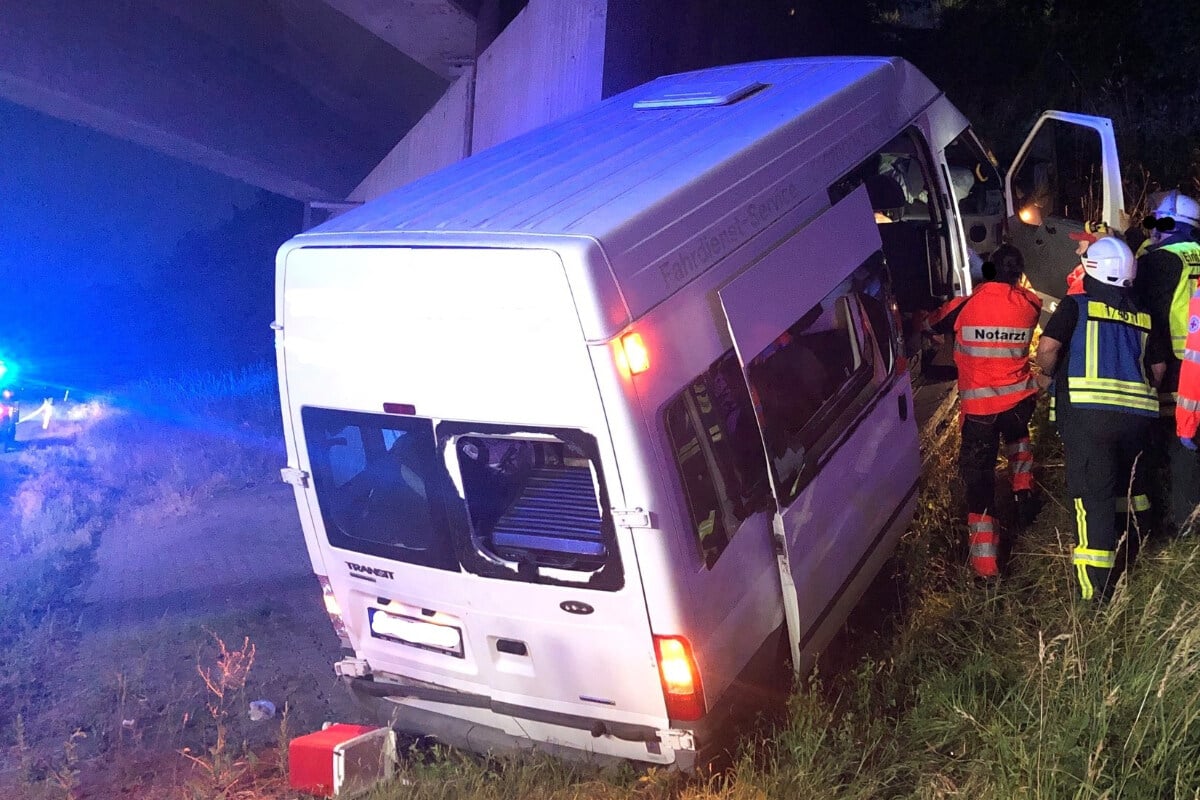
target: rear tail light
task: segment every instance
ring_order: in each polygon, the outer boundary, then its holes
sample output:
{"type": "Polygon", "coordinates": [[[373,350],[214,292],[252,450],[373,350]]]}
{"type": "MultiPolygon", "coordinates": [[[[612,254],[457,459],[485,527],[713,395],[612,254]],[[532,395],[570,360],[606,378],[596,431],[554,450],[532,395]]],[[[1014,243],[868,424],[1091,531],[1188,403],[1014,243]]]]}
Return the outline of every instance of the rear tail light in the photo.
{"type": "Polygon", "coordinates": [[[687,638],[675,636],[655,636],[654,639],[659,669],[668,715],[673,720],[690,721],[699,720],[705,713],[706,709],[700,675],[687,638]]]}
{"type": "Polygon", "coordinates": [[[344,646],[349,647],[350,643],[349,634],[343,618],[341,609],[328,578],[322,575],[317,575],[318,580],[322,589],[324,605],[336,634],[344,646]]]}

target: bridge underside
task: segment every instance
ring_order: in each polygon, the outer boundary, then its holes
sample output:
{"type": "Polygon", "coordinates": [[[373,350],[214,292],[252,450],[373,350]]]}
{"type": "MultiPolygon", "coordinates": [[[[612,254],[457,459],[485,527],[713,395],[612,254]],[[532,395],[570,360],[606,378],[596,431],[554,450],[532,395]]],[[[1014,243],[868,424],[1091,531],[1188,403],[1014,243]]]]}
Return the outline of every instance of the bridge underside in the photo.
{"type": "Polygon", "coordinates": [[[0,98],[152,148],[282,195],[306,201],[362,200],[664,72],[772,54],[770,46],[749,35],[742,2],[677,3],[673,0],[165,0],[44,0],[36,3],[0,2],[0,98]]]}

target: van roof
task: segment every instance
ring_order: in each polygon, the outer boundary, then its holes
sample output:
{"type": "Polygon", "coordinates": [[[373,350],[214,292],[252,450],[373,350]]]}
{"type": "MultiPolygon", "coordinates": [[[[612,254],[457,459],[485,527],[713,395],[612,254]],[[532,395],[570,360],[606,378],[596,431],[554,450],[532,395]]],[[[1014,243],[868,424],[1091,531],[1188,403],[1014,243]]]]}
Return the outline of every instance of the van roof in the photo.
{"type": "MultiPolygon", "coordinates": [[[[721,257],[766,225],[819,191],[890,138],[941,93],[925,76],[903,59],[837,57],[788,59],[727,66],[662,77],[611,98],[581,112],[502,143],[391,192],[295,238],[293,245],[334,244],[325,237],[347,238],[359,243],[380,232],[429,243],[426,234],[451,234],[446,242],[462,246],[463,235],[494,241],[496,235],[585,237],[600,242],[629,313],[635,318],[703,270],[688,268],[681,282],[664,276],[667,260],[697,253],[697,243],[722,231],[721,257]]],[[[719,260],[701,243],[706,268],[719,260]]]]}

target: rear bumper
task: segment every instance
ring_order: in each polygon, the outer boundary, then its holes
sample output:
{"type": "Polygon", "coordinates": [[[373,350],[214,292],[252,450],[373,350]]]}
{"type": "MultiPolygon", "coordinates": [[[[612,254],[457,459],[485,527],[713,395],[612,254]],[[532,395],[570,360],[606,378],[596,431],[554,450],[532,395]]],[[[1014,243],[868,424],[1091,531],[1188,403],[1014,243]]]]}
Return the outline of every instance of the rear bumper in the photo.
{"type": "Polygon", "coordinates": [[[381,724],[388,725],[398,732],[431,737],[442,743],[477,753],[545,753],[567,760],[601,765],[629,761],[636,761],[690,771],[703,762],[696,750],[686,746],[695,741],[690,731],[658,731],[640,726],[623,725],[542,711],[480,701],[473,696],[456,698],[454,703],[445,703],[429,697],[416,697],[411,687],[348,677],[345,681],[356,701],[381,724]]]}

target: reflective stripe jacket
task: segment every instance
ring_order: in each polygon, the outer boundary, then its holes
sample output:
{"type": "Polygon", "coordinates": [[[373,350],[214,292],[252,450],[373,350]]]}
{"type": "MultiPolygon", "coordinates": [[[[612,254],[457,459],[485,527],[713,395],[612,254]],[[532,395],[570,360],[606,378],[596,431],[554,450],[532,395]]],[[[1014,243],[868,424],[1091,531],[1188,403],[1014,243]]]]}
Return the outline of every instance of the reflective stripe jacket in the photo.
{"type": "Polygon", "coordinates": [[[1064,298],[1063,302],[1076,302],[1079,306],[1079,313],[1069,346],[1067,369],[1067,392],[1072,408],[1117,411],[1153,417],[1159,416],[1157,392],[1150,385],[1144,364],[1147,340],[1151,329],[1151,319],[1149,313],[1115,308],[1085,293],[1064,298]]]}
{"type": "Polygon", "coordinates": [[[1196,291],[1190,301],[1188,324],[1188,333],[1179,377],[1178,398],[1175,413],[1177,436],[1194,439],[1200,426],[1200,291],[1196,291]]]}
{"type": "Polygon", "coordinates": [[[1167,245],[1161,248],[1179,257],[1182,263],[1182,267],[1172,297],[1170,315],[1170,329],[1173,349],[1177,358],[1183,359],[1186,339],[1188,334],[1189,302],[1197,288],[1200,277],[1200,243],[1192,242],[1183,242],[1167,245]]]}
{"type": "Polygon", "coordinates": [[[933,316],[933,324],[952,318],[955,337],[954,356],[958,371],[958,385],[962,413],[969,415],[988,415],[1006,411],[1038,390],[1030,370],[1029,353],[1033,333],[1041,313],[1041,302],[1035,294],[1023,288],[996,281],[990,281],[980,285],[969,298],[954,298],[933,316]]]}
{"type": "Polygon", "coordinates": [[[1135,288],[1142,304],[1150,313],[1156,326],[1165,327],[1170,333],[1175,358],[1182,359],[1188,324],[1188,304],[1200,281],[1200,243],[1188,240],[1168,240],[1167,243],[1149,247],[1139,259],[1135,288]]]}

